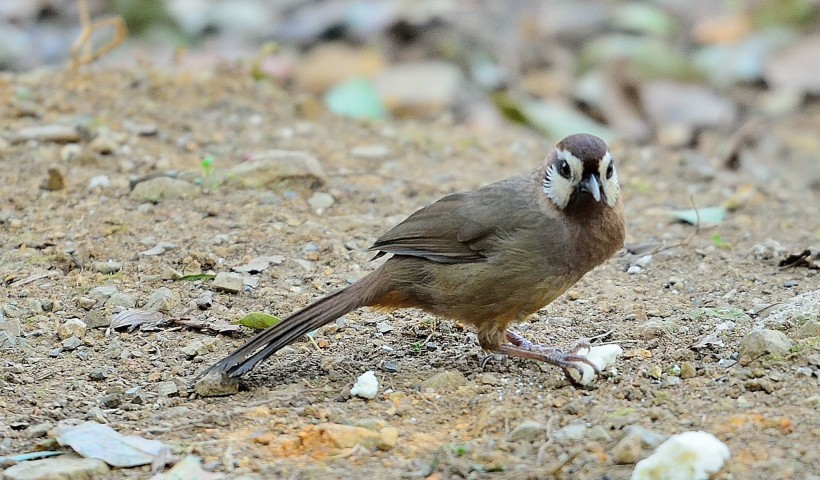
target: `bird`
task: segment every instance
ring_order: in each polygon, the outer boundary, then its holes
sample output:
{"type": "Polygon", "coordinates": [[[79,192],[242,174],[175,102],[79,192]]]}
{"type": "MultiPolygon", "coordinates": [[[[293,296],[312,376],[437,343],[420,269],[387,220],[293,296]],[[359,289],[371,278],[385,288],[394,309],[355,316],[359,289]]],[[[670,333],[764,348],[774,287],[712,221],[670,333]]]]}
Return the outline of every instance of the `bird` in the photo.
{"type": "Polygon", "coordinates": [[[200,374],[228,380],[242,376],[271,355],[314,330],[358,308],[367,307],[385,311],[408,308],[418,309],[475,328],[479,345],[487,352],[545,362],[560,367],[571,381],[571,370],[582,373],[579,363],[588,364],[597,374],[601,371],[580,353],[580,345],[567,351],[534,343],[509,328],[558,298],[588,272],[615,254],[623,245],[625,233],[622,199],[615,161],[606,143],[596,135],[577,133],[561,139],[538,166],[530,171],[469,191],[450,194],[410,215],[378,238],[369,249],[387,260],[360,280],[322,298],[254,336],[248,342],[200,374]]]}

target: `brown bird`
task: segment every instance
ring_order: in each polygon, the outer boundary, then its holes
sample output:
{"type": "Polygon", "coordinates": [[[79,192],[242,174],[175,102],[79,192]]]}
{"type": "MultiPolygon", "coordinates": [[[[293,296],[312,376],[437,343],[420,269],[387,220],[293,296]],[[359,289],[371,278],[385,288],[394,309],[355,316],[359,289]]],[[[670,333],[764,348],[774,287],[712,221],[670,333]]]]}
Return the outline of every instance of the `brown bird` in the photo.
{"type": "Polygon", "coordinates": [[[624,222],[619,183],[612,156],[603,140],[590,134],[575,134],[562,139],[537,168],[521,175],[496,182],[473,191],[451,194],[416,212],[381,236],[369,250],[378,252],[376,257],[392,254],[381,266],[350,286],[322,298],[263,331],[202,374],[226,379],[241,376],[278,350],[314,330],[364,305],[385,310],[416,308],[475,327],[480,346],[490,352],[542,361],[561,367],[568,376],[571,369],[582,373],[578,362],[589,364],[597,374],[599,370],[575,350],[566,351],[534,344],[508,329],[551,302],[588,272],[620,250],[624,240],[624,222]]]}

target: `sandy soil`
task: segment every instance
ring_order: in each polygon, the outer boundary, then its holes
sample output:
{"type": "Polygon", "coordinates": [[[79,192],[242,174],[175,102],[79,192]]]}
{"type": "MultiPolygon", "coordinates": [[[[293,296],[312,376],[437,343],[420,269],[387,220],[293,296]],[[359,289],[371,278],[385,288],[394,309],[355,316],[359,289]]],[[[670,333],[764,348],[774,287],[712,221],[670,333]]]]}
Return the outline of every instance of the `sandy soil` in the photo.
{"type": "MultiPolygon", "coordinates": [[[[18,345],[0,350],[0,455],[49,447],[49,434],[33,433],[39,425],[96,418],[119,431],[167,441],[175,453],[200,455],[206,467],[234,478],[523,478],[626,479],[638,460],[652,453],[652,440],[630,455],[619,442],[632,425],[662,437],[689,430],[708,430],[730,446],[733,458],[715,478],[814,479],[820,470],[817,367],[810,362],[820,351],[818,336],[800,339],[795,325],[782,327],[794,344],[788,355],[736,362],[740,341],[759,319],[747,314],[818,288],[818,272],[807,268],[780,269],[776,259],[758,260],[748,251],[769,238],[780,242],[789,254],[818,244],[820,232],[819,106],[765,125],[763,140],[747,149],[739,172],[726,171],[714,160],[729,133],[707,131],[694,151],[613,144],[626,201],[628,244],[683,243],[695,230],[668,217],[668,209],[720,205],[730,199],[737,208],[718,227],[703,230],[686,244],[658,252],[638,275],[625,272],[637,257],[624,251],[591,273],[521,329],[530,339],[564,346],[611,331],[605,339],[625,347],[614,376],[585,391],[570,387],[559,370],[520,360],[493,361],[481,370],[482,353],[471,331],[413,310],[386,315],[362,309],[319,331],[312,342],[298,342],[256,369],[247,380],[247,389],[229,398],[192,398],[183,387],[196,373],[246,341],[249,330],[229,335],[178,327],[106,334],[106,328],[88,329],[78,345],[64,347],[55,332],[71,317],[101,324],[118,310],[90,296],[93,288],[111,285],[141,306],[161,287],[169,288],[168,313],[210,322],[233,321],[255,310],[283,316],[374,268],[365,249],[378,235],[414,210],[450,192],[468,189],[532,168],[552,143],[530,131],[511,127],[491,132],[471,131],[451,121],[395,121],[373,124],[308,113],[297,95],[231,70],[194,75],[151,71],[101,71],[76,77],[54,72],[0,77],[0,135],[8,139],[25,127],[57,123],[83,126],[78,148],[51,141],[0,142],[0,308],[6,320],[19,320],[23,330],[18,345]],[[196,183],[206,172],[199,162],[210,154],[215,177],[253,154],[271,149],[301,150],[317,157],[328,175],[327,185],[287,182],[268,188],[247,189],[204,182],[190,197],[149,203],[130,197],[129,179],[174,170],[196,183]],[[286,260],[256,275],[258,286],[238,294],[213,292],[213,306],[200,311],[194,301],[210,289],[210,281],[163,281],[170,273],[220,273],[265,255],[282,255],[286,260]],[[398,429],[396,445],[382,449],[338,448],[319,432],[326,422],[398,429]],[[349,397],[350,385],[366,370],[375,370],[382,385],[374,401],[349,397]],[[336,201],[319,214],[306,202],[316,191],[330,193],[336,201]],[[734,326],[718,333],[723,346],[691,347],[729,320],[734,326]],[[43,190],[49,168],[58,168],[66,183],[62,190],[43,190]],[[464,375],[434,389],[421,384],[444,370],[464,375]],[[352,155],[354,147],[385,146],[384,159],[352,155]],[[527,419],[542,425],[525,435],[509,435],[527,419]],[[158,392],[160,383],[172,381],[181,391],[168,397],[158,392]],[[175,245],[161,255],[140,255],[161,242],[175,245]],[[88,190],[92,178],[106,174],[110,187],[88,190]],[[190,357],[181,348],[202,340],[201,353],[190,357]],[[120,262],[113,274],[94,262],[120,262]],[[798,373],[799,367],[814,368],[814,377],[798,373]]],[[[113,478],[146,478],[148,467],[116,470],[113,478]]]]}

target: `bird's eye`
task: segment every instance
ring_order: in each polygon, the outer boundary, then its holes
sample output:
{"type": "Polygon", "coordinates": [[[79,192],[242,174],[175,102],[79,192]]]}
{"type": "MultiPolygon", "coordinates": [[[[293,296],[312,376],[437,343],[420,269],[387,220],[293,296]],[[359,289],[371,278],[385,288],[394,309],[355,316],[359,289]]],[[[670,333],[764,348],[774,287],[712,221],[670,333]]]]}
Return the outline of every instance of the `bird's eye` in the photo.
{"type": "Polygon", "coordinates": [[[614,164],[612,163],[611,162],[608,166],[606,173],[606,178],[609,179],[611,178],[614,172],[614,164]]]}
{"type": "Polygon", "coordinates": [[[567,161],[565,160],[559,165],[558,172],[562,177],[568,179],[571,177],[571,169],[567,161]]]}

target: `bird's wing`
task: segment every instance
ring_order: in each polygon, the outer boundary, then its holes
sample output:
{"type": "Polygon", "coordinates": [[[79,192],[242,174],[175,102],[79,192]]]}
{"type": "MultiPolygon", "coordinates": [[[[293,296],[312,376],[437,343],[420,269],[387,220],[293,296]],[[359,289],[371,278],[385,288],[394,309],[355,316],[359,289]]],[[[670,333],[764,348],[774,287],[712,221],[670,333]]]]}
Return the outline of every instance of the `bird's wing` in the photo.
{"type": "Polygon", "coordinates": [[[526,226],[526,216],[537,212],[538,208],[527,196],[532,194],[529,183],[518,177],[487,186],[475,191],[451,194],[416,212],[381,236],[369,250],[380,252],[376,257],[389,253],[400,255],[422,257],[435,262],[448,264],[478,262],[485,260],[494,245],[494,236],[506,234],[526,226]]]}

